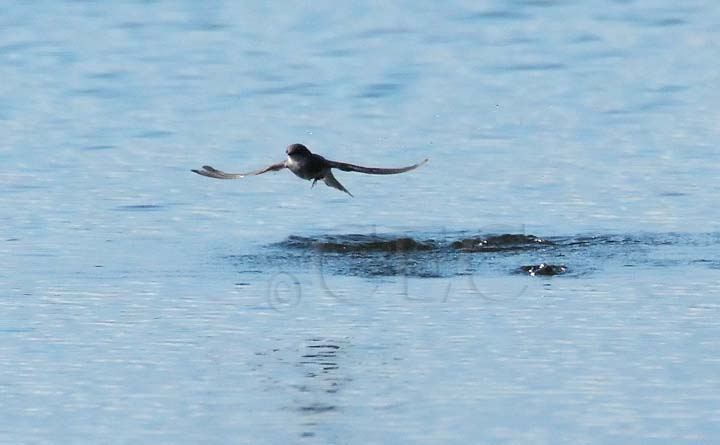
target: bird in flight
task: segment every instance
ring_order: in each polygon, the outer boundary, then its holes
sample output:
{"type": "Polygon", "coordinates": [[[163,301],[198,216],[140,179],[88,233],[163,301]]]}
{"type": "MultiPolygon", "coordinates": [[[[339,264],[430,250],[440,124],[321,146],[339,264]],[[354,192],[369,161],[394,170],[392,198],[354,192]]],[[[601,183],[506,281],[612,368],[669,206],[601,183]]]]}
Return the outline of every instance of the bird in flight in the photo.
{"type": "Polygon", "coordinates": [[[313,181],[312,186],[318,181],[323,180],[327,186],[332,187],[353,196],[334,176],[332,172],[333,168],[345,171],[353,171],[368,174],[385,175],[402,173],[413,170],[426,163],[428,159],[407,167],[395,168],[382,168],[366,167],[328,160],[321,156],[313,153],[304,145],[297,143],[288,146],[286,150],[287,159],[259,170],[245,173],[227,173],[206,165],[201,170],[195,169],[191,170],[200,175],[218,179],[238,179],[247,176],[258,175],[272,171],[278,171],[286,168],[300,178],[313,181]]]}

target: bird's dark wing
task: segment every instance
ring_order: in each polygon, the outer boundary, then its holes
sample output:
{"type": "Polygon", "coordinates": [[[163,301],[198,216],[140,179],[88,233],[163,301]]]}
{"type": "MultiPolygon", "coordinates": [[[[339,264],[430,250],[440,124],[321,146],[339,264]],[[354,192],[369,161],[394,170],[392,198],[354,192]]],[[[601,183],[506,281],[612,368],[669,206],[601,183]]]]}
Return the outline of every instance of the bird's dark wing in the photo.
{"type": "Polygon", "coordinates": [[[247,176],[257,175],[272,171],[277,171],[287,167],[285,161],[254,171],[245,173],[227,173],[216,169],[210,166],[203,166],[201,170],[193,169],[192,171],[198,174],[208,177],[219,179],[238,179],[247,176]]]}
{"type": "Polygon", "coordinates": [[[328,170],[323,179],[327,186],[335,188],[346,193],[352,197],[354,197],[333,175],[331,170],[328,170]]]}
{"type": "Polygon", "coordinates": [[[426,159],[421,162],[410,166],[398,168],[385,168],[365,167],[352,164],[327,160],[330,167],[339,169],[343,171],[353,171],[367,174],[386,175],[403,173],[417,168],[429,161],[426,159]]]}

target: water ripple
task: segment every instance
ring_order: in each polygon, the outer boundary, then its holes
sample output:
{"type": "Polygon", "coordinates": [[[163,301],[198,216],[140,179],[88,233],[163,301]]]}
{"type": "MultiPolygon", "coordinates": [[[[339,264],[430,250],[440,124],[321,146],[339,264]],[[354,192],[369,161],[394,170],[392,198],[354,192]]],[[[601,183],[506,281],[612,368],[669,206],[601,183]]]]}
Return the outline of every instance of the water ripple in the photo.
{"type": "Polygon", "coordinates": [[[125,205],[116,207],[114,210],[121,211],[142,212],[153,211],[157,211],[165,209],[166,207],[165,205],[157,204],[139,204],[135,205],[125,205]]]}
{"type": "Polygon", "coordinates": [[[402,86],[396,83],[379,83],[366,86],[363,91],[356,97],[363,98],[367,98],[372,99],[385,97],[390,96],[396,94],[401,90],[402,86]]]}
{"type": "Polygon", "coordinates": [[[461,19],[465,21],[487,21],[491,22],[502,21],[517,21],[530,19],[532,16],[528,14],[508,9],[503,9],[501,10],[490,10],[465,14],[461,19]]]}
{"type": "Polygon", "coordinates": [[[543,62],[539,63],[534,63],[516,64],[510,65],[498,66],[497,69],[501,71],[516,71],[520,72],[527,71],[547,71],[562,70],[567,68],[566,64],[559,63],[552,63],[543,62]]]}

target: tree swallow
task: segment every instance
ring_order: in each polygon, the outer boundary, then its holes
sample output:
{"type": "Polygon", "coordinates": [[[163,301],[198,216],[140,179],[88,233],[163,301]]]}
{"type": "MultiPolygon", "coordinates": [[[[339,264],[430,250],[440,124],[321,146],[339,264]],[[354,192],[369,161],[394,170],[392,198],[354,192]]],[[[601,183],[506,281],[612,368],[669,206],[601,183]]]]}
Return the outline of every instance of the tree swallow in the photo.
{"type": "Polygon", "coordinates": [[[314,154],[304,145],[297,143],[288,146],[286,150],[287,156],[286,160],[255,171],[244,173],[227,173],[206,165],[200,170],[193,169],[192,171],[198,174],[212,178],[221,179],[238,179],[247,176],[257,175],[272,171],[277,171],[286,168],[300,178],[313,181],[312,186],[319,180],[323,180],[327,186],[335,188],[346,193],[352,197],[353,196],[334,176],[331,169],[335,168],[344,171],[353,171],[367,174],[386,175],[403,173],[417,168],[426,163],[428,159],[407,167],[395,168],[380,168],[366,167],[328,160],[318,154],[314,154]]]}

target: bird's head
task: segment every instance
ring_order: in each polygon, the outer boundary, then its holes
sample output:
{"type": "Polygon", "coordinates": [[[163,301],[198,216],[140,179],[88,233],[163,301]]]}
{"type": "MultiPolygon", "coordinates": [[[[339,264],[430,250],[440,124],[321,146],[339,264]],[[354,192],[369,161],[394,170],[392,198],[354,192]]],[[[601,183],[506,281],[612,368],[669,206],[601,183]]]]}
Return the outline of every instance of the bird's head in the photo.
{"type": "Polygon", "coordinates": [[[288,146],[286,152],[288,156],[302,156],[311,154],[310,150],[302,144],[296,143],[288,146]]]}

